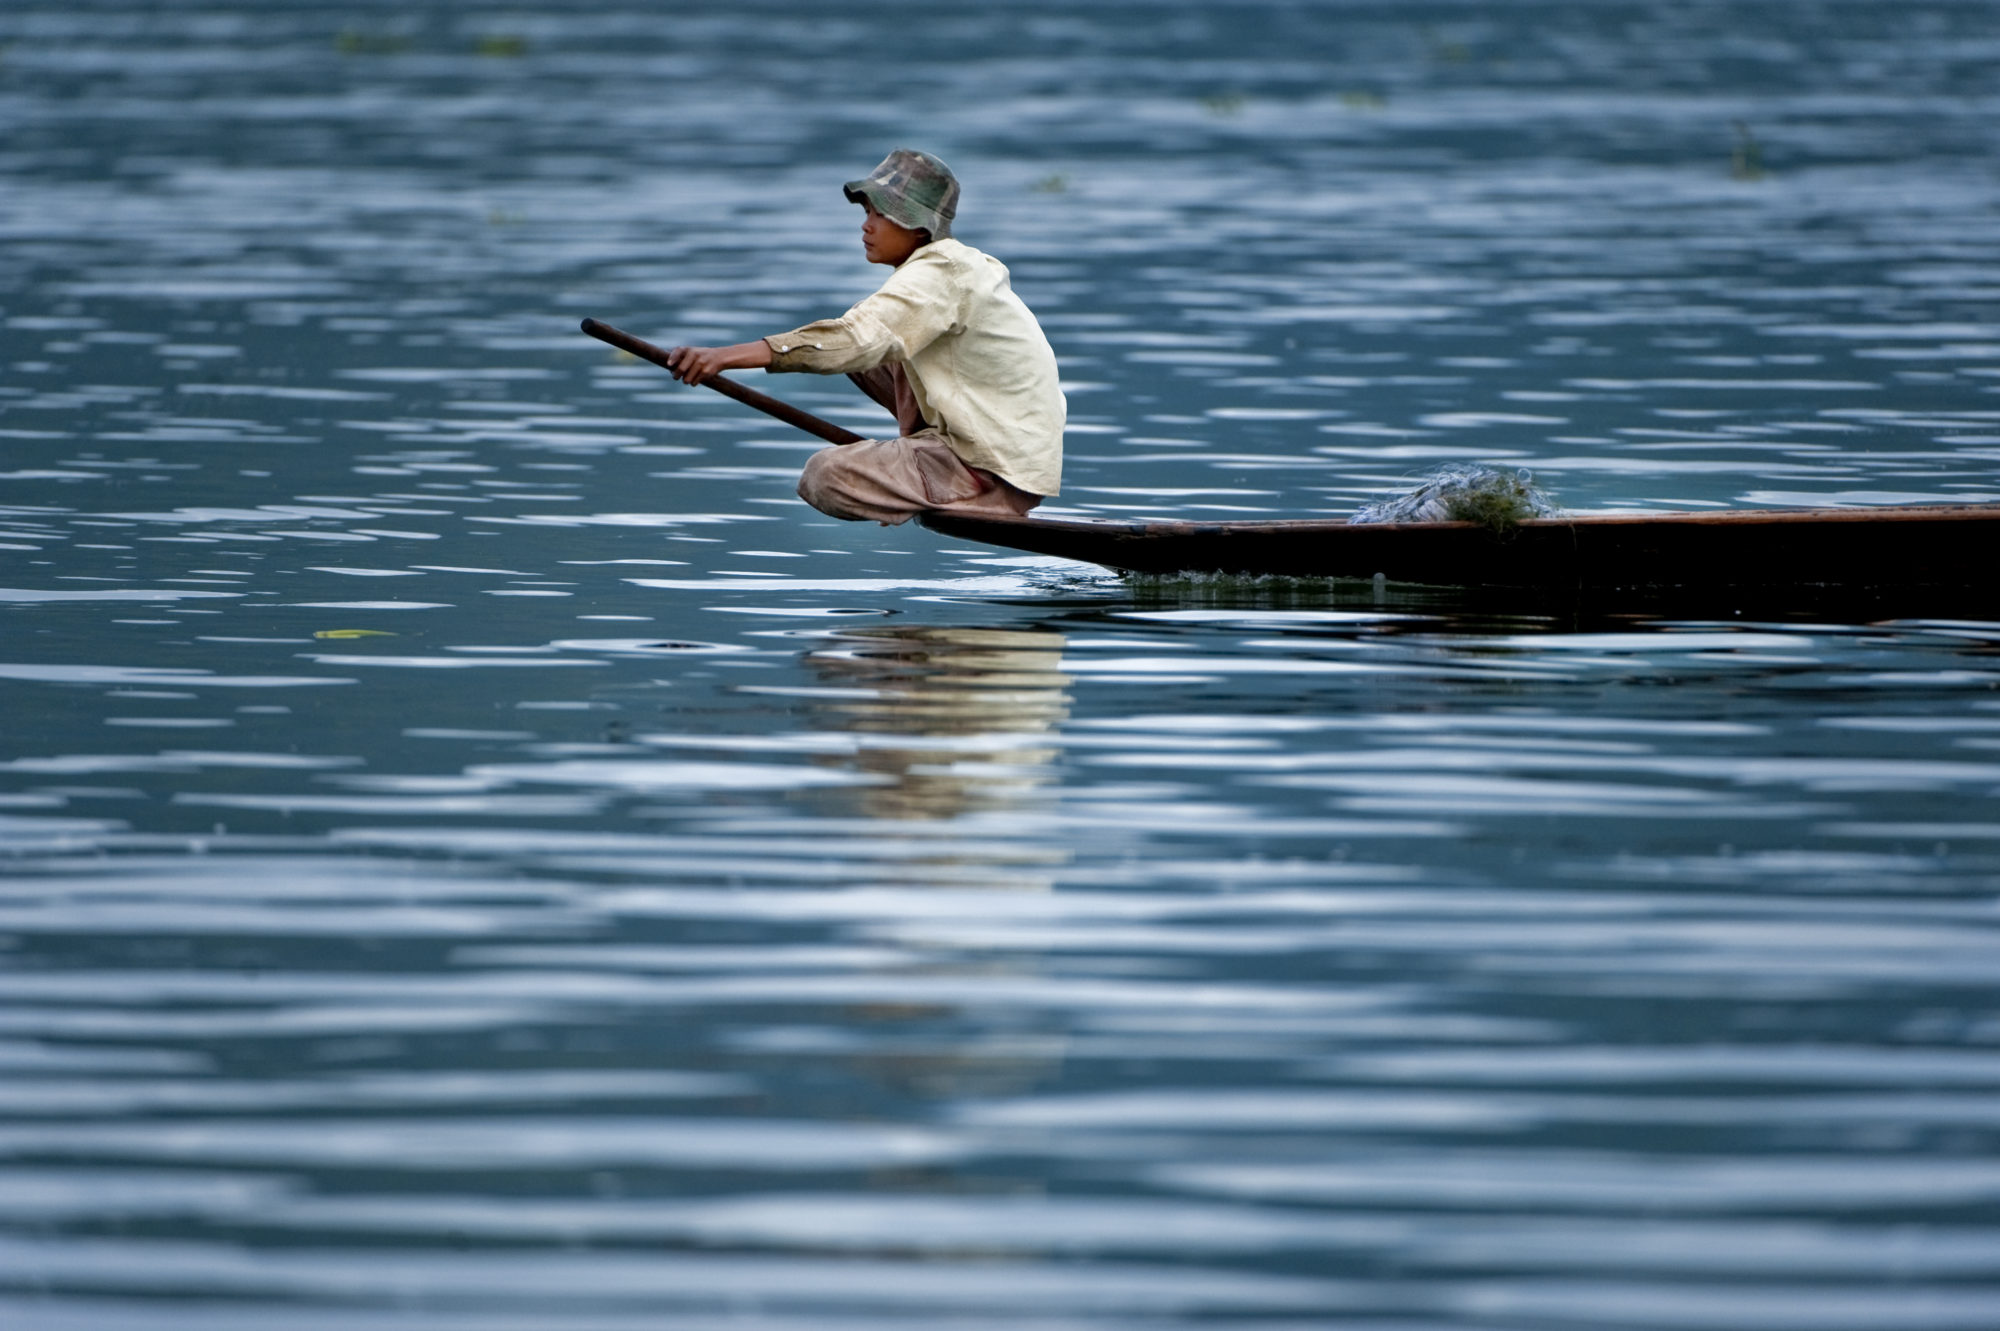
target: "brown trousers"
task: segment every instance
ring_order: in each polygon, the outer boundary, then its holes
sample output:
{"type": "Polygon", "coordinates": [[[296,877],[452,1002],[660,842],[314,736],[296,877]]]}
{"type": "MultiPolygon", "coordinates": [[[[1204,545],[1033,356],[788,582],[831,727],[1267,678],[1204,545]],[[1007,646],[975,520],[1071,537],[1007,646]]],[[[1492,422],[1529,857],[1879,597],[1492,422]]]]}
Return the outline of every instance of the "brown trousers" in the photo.
{"type": "Polygon", "coordinates": [[[993,473],[965,464],[937,432],[925,426],[901,366],[890,365],[848,375],[865,394],[894,413],[903,437],[828,447],[809,458],[798,483],[798,495],[817,510],[843,520],[873,520],[885,525],[898,525],[926,510],[947,509],[1019,516],[1041,503],[1042,497],[1015,487],[993,473]]]}

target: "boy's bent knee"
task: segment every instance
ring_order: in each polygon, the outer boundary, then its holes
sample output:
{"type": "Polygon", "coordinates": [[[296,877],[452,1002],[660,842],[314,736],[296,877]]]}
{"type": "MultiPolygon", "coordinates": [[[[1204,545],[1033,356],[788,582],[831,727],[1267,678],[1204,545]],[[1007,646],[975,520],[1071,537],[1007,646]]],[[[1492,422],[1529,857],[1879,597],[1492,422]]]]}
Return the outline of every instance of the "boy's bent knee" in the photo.
{"type": "Polygon", "coordinates": [[[802,469],[797,488],[798,496],[813,508],[834,518],[851,521],[876,521],[892,526],[910,519],[920,506],[910,505],[874,475],[869,465],[870,442],[830,447],[813,454],[802,469]]]}
{"type": "Polygon", "coordinates": [[[842,511],[837,498],[839,489],[830,473],[837,470],[837,446],[818,451],[808,458],[797,483],[797,495],[813,508],[834,517],[852,520],[853,515],[842,511]]]}

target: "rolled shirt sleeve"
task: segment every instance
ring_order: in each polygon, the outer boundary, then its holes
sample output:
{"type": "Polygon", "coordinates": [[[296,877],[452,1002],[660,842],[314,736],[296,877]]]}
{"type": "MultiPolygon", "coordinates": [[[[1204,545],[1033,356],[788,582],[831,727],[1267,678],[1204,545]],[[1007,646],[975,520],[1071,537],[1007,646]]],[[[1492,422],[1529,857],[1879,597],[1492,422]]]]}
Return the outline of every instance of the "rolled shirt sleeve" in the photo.
{"type": "Polygon", "coordinates": [[[773,351],[772,372],[848,373],[874,368],[885,363],[909,361],[942,336],[961,329],[963,293],[941,255],[926,263],[923,250],[890,275],[878,291],[860,302],[836,319],[816,321],[792,331],[764,338],[773,351]]]}

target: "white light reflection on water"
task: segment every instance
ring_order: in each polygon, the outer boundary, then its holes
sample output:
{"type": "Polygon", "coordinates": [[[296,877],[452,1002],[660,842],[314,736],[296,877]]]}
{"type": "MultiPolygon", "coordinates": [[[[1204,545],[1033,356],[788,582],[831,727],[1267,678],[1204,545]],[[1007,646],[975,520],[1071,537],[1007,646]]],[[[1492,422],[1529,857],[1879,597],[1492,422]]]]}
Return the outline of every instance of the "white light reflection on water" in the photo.
{"type": "MultiPolygon", "coordinates": [[[[0,1322],[11,1328],[1041,1327],[1980,1328],[2000,1309],[1995,606],[1975,603],[1477,604],[1411,589],[1140,580],[812,515],[791,494],[810,442],[579,336],[585,314],[663,341],[735,341],[839,309],[873,284],[838,187],[900,141],[936,148],[966,175],[960,234],[1004,258],[1057,345],[1073,413],[1061,514],[1343,516],[1449,459],[1527,467],[1572,510],[1996,501],[1995,102],[1987,6],[1939,0],[1902,5],[1171,3],[660,14],[648,7],[202,6],[17,2],[0,15],[0,482],[0,716],[0,1322]]],[[[840,382],[790,377],[781,395],[862,430],[879,419],[840,382]]]]}

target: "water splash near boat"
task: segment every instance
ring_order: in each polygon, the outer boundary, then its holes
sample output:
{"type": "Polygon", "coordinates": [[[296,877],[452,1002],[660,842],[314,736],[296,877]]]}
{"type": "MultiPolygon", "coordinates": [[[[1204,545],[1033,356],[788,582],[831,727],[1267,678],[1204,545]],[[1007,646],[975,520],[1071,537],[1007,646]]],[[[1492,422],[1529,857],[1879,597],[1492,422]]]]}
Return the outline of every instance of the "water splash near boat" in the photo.
{"type": "Polygon", "coordinates": [[[1458,521],[1475,522],[1497,532],[1505,532],[1527,519],[1560,514],[1559,506],[1533,483],[1532,471],[1523,467],[1510,472],[1480,465],[1448,464],[1435,469],[1420,485],[1406,494],[1364,506],[1350,520],[1351,524],[1458,521]]]}

